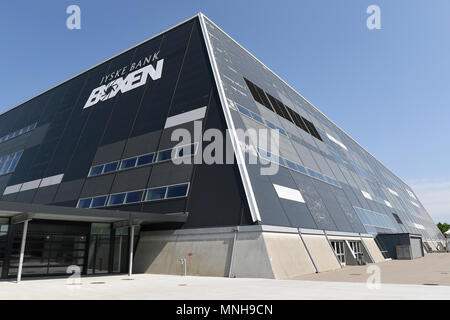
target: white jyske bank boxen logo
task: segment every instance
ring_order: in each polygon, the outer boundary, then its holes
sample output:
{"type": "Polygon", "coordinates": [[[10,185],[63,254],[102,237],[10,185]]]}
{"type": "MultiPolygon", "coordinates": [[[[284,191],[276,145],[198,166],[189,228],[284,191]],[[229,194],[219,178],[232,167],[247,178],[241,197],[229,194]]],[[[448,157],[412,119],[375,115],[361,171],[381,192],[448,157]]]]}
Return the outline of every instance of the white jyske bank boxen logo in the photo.
{"type": "MultiPolygon", "coordinates": [[[[156,62],[156,67],[151,64],[129,73],[126,77],[119,77],[109,82],[98,87],[92,91],[84,107],[85,108],[91,107],[101,101],[105,101],[116,96],[120,92],[124,93],[145,85],[149,77],[153,80],[157,80],[161,78],[164,63],[164,59],[161,59],[156,62]]],[[[125,71],[126,67],[110,75],[112,78],[114,74],[119,74],[125,71]]],[[[132,68],[136,64],[132,64],[132,68]]]]}

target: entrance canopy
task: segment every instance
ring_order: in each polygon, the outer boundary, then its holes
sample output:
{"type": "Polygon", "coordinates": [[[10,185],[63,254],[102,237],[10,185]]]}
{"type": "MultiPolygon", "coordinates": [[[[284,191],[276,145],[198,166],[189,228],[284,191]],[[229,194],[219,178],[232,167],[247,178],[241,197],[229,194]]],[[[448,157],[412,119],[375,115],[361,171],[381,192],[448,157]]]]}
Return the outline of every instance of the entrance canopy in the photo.
{"type": "Polygon", "coordinates": [[[186,222],[188,216],[188,212],[175,213],[167,214],[149,213],[126,211],[95,209],[86,209],[48,205],[21,203],[16,202],[0,201],[0,217],[10,217],[12,224],[21,222],[32,219],[53,220],[89,222],[119,223],[126,221],[134,225],[142,225],[158,223],[177,222],[181,223],[186,222]]]}

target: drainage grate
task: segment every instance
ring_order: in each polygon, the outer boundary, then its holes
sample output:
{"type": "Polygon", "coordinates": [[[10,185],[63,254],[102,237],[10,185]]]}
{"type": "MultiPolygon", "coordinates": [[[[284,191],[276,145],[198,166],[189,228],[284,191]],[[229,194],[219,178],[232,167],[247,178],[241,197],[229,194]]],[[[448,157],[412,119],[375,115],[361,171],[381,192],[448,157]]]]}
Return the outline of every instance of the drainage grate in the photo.
{"type": "Polygon", "coordinates": [[[187,286],[187,284],[180,284],[177,286],[187,286]]]}
{"type": "Polygon", "coordinates": [[[123,278],[125,279],[121,279],[124,280],[135,280],[131,278],[123,278]]]}
{"type": "Polygon", "coordinates": [[[438,284],[434,283],[425,283],[422,285],[434,286],[438,286],[438,284]]]}
{"type": "Polygon", "coordinates": [[[355,274],[350,274],[348,275],[355,276],[359,276],[363,274],[359,274],[353,273],[355,274]]]}
{"type": "Polygon", "coordinates": [[[91,284],[105,284],[105,282],[91,282],[91,284]]]}

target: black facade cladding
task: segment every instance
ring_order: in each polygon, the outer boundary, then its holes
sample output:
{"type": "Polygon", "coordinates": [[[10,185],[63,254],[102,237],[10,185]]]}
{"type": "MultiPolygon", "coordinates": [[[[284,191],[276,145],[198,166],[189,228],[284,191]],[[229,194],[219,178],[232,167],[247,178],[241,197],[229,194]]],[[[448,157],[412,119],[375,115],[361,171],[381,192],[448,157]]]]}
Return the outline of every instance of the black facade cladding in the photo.
{"type": "MultiPolygon", "coordinates": [[[[97,164],[110,162],[171,147],[179,143],[170,140],[172,131],[183,127],[193,134],[193,123],[186,123],[173,128],[163,129],[168,117],[206,106],[208,111],[203,121],[204,128],[213,126],[225,132],[225,122],[219,110],[220,104],[198,18],[194,18],[115,57],[1,115],[0,120],[0,136],[37,121],[37,129],[16,140],[31,141],[33,136],[40,135],[39,142],[26,149],[15,171],[0,181],[0,193],[3,194],[6,187],[61,174],[65,174],[60,184],[2,195],[1,200],[69,206],[76,206],[80,198],[97,196],[179,183],[190,182],[190,196],[186,198],[138,203],[111,207],[120,210],[166,213],[190,211],[190,218],[186,225],[192,227],[232,225],[251,222],[238,171],[234,164],[222,166],[178,165],[168,162],[113,172],[94,177],[88,177],[90,167],[97,164]],[[148,80],[145,84],[125,93],[118,93],[115,97],[99,101],[94,105],[84,109],[86,102],[95,88],[110,81],[113,73],[123,78],[147,62],[155,66],[159,59],[164,59],[161,78],[155,81],[148,80]],[[222,204],[214,215],[202,201],[206,197],[222,204]],[[221,178],[227,188],[227,196],[223,196],[223,184],[211,189],[210,185],[221,178]]],[[[0,143],[0,155],[6,150],[0,143]]]]}

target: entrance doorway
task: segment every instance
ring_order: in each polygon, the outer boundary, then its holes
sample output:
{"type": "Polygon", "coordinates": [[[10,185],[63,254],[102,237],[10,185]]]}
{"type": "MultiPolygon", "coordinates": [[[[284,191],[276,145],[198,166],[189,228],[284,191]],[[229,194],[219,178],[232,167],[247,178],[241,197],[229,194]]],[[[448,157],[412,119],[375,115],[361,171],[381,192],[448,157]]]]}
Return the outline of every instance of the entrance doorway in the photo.
{"type": "MultiPolygon", "coordinates": [[[[89,252],[87,274],[123,273],[128,272],[129,256],[129,227],[125,227],[114,229],[109,223],[93,223],[91,227],[91,232],[89,244],[89,252]]],[[[135,233],[134,243],[137,244],[138,233],[138,229],[135,233]]]]}
{"type": "MultiPolygon", "coordinates": [[[[75,265],[80,268],[80,273],[84,272],[88,232],[89,231],[88,224],[73,224],[69,225],[65,224],[37,221],[33,221],[29,226],[25,248],[22,272],[23,276],[39,276],[66,275],[67,267],[75,265]]],[[[17,276],[19,264],[20,249],[23,231],[22,232],[23,225],[17,225],[13,228],[12,242],[9,247],[8,272],[9,277],[17,276]]]]}
{"type": "MultiPolygon", "coordinates": [[[[33,276],[55,276],[68,275],[68,267],[76,266],[81,274],[93,274],[128,273],[130,250],[129,226],[118,228],[112,228],[112,223],[98,223],[55,221],[33,219],[29,222],[25,245],[22,273],[22,277],[33,276]]],[[[0,278],[17,277],[18,273],[23,232],[23,223],[10,225],[8,219],[0,220],[0,278]]],[[[135,226],[134,250],[136,249],[140,226],[135,226]]]]}
{"type": "Polygon", "coordinates": [[[1,276],[3,271],[3,267],[5,262],[5,254],[7,246],[8,239],[9,219],[5,218],[0,218],[0,278],[1,276]]]}

